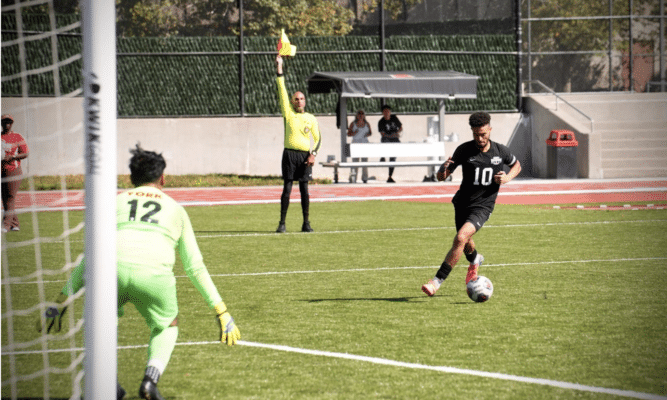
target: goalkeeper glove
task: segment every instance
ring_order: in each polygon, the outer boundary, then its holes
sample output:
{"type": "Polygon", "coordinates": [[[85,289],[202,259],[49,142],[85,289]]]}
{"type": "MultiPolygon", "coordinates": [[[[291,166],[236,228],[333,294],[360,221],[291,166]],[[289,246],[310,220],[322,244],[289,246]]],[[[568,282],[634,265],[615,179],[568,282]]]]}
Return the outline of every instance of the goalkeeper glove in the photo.
{"type": "Polygon", "coordinates": [[[221,332],[220,337],[220,341],[223,343],[227,342],[228,345],[231,346],[237,343],[237,341],[241,338],[241,334],[232,317],[227,310],[224,302],[221,302],[214,307],[217,315],[217,319],[221,332]]]}
{"type": "Polygon", "coordinates": [[[45,328],[47,334],[53,330],[55,334],[56,333],[61,331],[62,327],[62,322],[65,314],[67,310],[67,306],[61,306],[67,299],[67,295],[60,293],[55,302],[59,304],[59,307],[49,306],[46,310],[44,316],[45,326],[42,325],[42,320],[41,316],[38,317],[36,325],[38,332],[42,332],[43,328],[45,328]]]}

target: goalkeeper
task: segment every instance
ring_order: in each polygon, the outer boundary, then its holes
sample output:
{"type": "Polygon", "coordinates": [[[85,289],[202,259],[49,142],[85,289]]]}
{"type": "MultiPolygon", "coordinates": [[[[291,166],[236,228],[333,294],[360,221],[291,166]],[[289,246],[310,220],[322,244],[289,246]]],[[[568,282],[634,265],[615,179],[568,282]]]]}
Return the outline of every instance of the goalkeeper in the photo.
{"type": "MultiPolygon", "coordinates": [[[[118,315],[122,317],[126,303],[133,303],[151,329],[148,350],[148,360],[144,378],[139,389],[139,397],[146,399],[162,399],[157,384],[169,361],[177,339],[178,331],[178,309],[176,291],[176,281],[173,271],[175,260],[175,248],[177,248],[187,275],[210,307],[215,310],[221,331],[220,340],[232,346],[240,339],[240,333],[226,307],[204,264],[189,218],[184,208],[161,190],[165,182],[163,173],[166,163],[161,154],[144,150],[137,144],[130,162],[131,180],[135,188],[118,194],[116,207],[117,237],[118,315]]],[[[38,330],[60,331],[63,316],[67,308],[65,301],[83,287],[84,260],[74,270],[56,301],[60,306],[48,308],[44,319],[39,320],[38,330]]],[[[118,383],[118,399],[126,393],[118,383]]]]}

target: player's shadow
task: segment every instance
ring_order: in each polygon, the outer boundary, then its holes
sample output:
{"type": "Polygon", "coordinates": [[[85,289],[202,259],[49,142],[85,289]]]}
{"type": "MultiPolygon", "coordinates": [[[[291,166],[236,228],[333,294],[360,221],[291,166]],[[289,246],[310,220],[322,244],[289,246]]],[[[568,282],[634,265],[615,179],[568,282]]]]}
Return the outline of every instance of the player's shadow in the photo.
{"type": "Polygon", "coordinates": [[[339,298],[317,299],[310,299],[300,300],[311,303],[327,302],[350,301],[375,301],[398,302],[408,302],[416,300],[423,301],[426,299],[422,296],[416,297],[390,297],[384,298],[380,297],[370,298],[372,297],[354,298],[339,298]]]}
{"type": "Polygon", "coordinates": [[[206,235],[247,235],[264,234],[275,233],[275,231],[268,231],[264,230],[250,231],[251,230],[245,231],[238,230],[228,231],[204,231],[198,230],[194,231],[197,236],[197,234],[206,235]]]}
{"type": "MultiPolygon", "coordinates": [[[[43,400],[43,397],[18,397],[17,400],[43,400]]],[[[50,397],[51,400],[67,400],[70,398],[62,398],[50,397]]],[[[12,398],[8,397],[2,397],[1,400],[9,400],[12,398]]]]}

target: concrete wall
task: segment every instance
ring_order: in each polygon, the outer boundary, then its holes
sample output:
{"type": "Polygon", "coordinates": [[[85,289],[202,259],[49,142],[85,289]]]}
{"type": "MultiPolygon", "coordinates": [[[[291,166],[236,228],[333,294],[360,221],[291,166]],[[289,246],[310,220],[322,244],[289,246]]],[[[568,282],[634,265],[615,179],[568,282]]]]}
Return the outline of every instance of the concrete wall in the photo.
{"type": "Polygon", "coordinates": [[[564,129],[573,131],[579,144],[577,150],[578,177],[600,179],[602,175],[600,160],[600,136],[591,131],[591,126],[588,120],[561,101],[557,106],[554,95],[544,96],[534,95],[524,99],[525,111],[530,115],[532,126],[531,152],[532,156],[532,176],[538,178],[547,178],[547,147],[546,142],[551,130],[564,129]]]}
{"type": "Polygon", "coordinates": [[[558,129],[566,129],[574,131],[579,144],[577,150],[578,177],[595,179],[612,178],[664,177],[667,172],[667,95],[663,93],[602,92],[600,93],[559,93],[560,97],[568,102],[559,100],[552,94],[533,94],[524,99],[525,111],[530,115],[532,123],[532,139],[533,177],[547,178],[546,140],[551,130],[558,129]]]}
{"type": "MultiPolygon", "coordinates": [[[[139,141],[144,148],[164,153],[167,162],[167,173],[176,175],[217,173],[259,175],[279,175],[283,144],[283,120],[279,117],[248,118],[230,117],[226,118],[138,118],[118,120],[118,174],[128,174],[129,150],[139,141]]],[[[83,174],[83,107],[81,98],[67,99],[37,98],[2,98],[2,113],[11,113],[15,119],[14,130],[25,136],[30,148],[30,156],[24,164],[24,171],[32,175],[83,174]]],[[[335,116],[317,117],[324,140],[317,161],[325,161],[330,154],[340,161],[340,132],[335,123],[335,116]]],[[[459,144],[473,138],[467,121],[469,114],[452,114],[445,117],[445,135],[458,134],[458,141],[445,143],[447,153],[451,154],[459,144]]],[[[398,115],[404,125],[403,142],[423,142],[427,136],[428,115],[398,115]]],[[[492,117],[492,139],[506,145],[520,117],[519,113],[498,113],[492,117]]],[[[396,168],[394,178],[398,181],[421,181],[428,171],[426,167],[396,168]]],[[[373,129],[372,142],[380,142],[377,126],[381,113],[366,116],[373,129]]],[[[333,170],[316,164],[313,173],[316,178],[333,178],[333,170]]],[[[371,168],[369,173],[382,182],[387,179],[387,168],[371,168]]],[[[349,170],[341,170],[340,181],[347,181],[349,170]]]]}

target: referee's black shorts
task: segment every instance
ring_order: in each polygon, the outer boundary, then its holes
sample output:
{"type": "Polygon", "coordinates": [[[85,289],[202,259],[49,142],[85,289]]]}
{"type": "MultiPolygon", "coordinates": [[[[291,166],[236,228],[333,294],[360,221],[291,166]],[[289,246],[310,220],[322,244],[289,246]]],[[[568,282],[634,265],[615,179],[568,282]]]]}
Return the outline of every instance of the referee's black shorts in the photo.
{"type": "Polygon", "coordinates": [[[481,207],[469,207],[462,205],[458,205],[454,204],[455,212],[455,221],[457,233],[467,221],[471,223],[475,226],[476,231],[479,231],[488,220],[490,218],[492,211],[487,208],[481,207]]]}
{"type": "Polygon", "coordinates": [[[312,166],[307,165],[307,160],[310,153],[306,151],[302,151],[285,148],[283,153],[282,162],[282,176],[285,181],[312,181],[312,166]]]}

